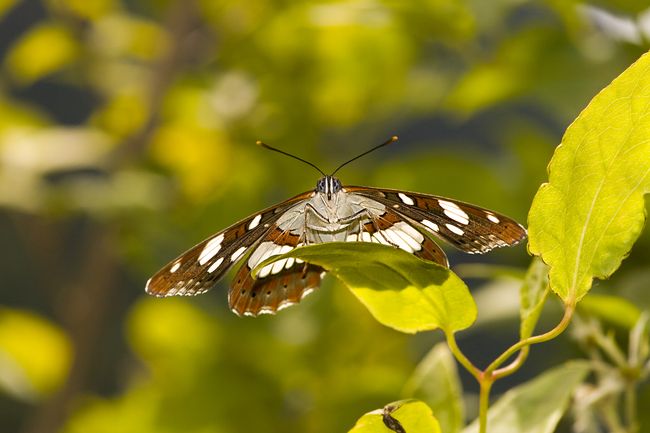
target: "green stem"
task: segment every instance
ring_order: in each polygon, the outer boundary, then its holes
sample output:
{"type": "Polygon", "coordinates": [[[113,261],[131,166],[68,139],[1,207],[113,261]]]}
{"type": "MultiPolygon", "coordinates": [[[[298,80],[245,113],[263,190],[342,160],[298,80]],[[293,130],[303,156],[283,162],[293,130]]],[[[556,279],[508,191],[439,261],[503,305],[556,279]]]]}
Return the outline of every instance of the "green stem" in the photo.
{"type": "Polygon", "coordinates": [[[626,383],[625,397],[626,419],[627,429],[629,433],[636,433],[639,431],[639,427],[637,417],[637,404],[636,387],[636,383],[632,381],[628,381],[627,385],[626,383]]]}
{"type": "Polygon", "coordinates": [[[458,361],[468,372],[472,374],[479,383],[482,381],[483,372],[474,365],[464,354],[458,346],[453,332],[445,332],[446,337],[448,345],[451,351],[454,356],[458,361]]]}
{"type": "MultiPolygon", "coordinates": [[[[575,302],[568,302],[565,306],[564,316],[557,326],[546,333],[534,336],[521,340],[513,345],[505,351],[485,369],[485,374],[491,374],[506,361],[517,352],[528,346],[548,341],[553,339],[563,332],[568,326],[575,310],[575,302]]],[[[516,369],[521,364],[517,364],[516,369]]],[[[514,360],[513,364],[518,361],[514,360]]]]}
{"type": "Polygon", "coordinates": [[[494,382],[494,377],[489,375],[484,375],[479,382],[480,382],[479,411],[479,433],[487,433],[487,428],[489,401],[490,392],[492,385],[494,382]]]}
{"type": "Polygon", "coordinates": [[[496,369],[494,371],[493,376],[496,380],[510,375],[516,372],[523,364],[527,358],[530,351],[530,346],[524,346],[519,352],[516,359],[505,367],[496,369]]]}

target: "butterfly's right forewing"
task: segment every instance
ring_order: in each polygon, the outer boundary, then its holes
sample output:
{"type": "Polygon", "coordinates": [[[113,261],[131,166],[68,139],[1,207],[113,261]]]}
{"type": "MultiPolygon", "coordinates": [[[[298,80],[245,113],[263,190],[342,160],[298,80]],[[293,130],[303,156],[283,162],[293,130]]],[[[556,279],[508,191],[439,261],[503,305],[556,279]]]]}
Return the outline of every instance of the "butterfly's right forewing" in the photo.
{"type": "Polygon", "coordinates": [[[275,229],[275,223],[288,209],[311,197],[312,192],[306,192],[255,214],[219,232],[195,246],[165,266],[148,281],[145,289],[148,294],[161,297],[176,295],[185,295],[190,296],[199,294],[211,289],[218,280],[253,247],[271,231],[275,229]]]}

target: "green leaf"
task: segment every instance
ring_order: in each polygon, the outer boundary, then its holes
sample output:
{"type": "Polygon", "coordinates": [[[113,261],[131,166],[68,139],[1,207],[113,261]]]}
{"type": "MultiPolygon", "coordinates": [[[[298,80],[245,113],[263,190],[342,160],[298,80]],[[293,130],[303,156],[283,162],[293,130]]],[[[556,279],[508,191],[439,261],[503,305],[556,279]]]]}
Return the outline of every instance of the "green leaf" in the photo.
{"type": "Polygon", "coordinates": [[[645,54],[596,96],[568,129],[549,166],[549,182],[542,185],[535,196],[529,215],[529,250],[540,257],[550,266],[550,286],[567,304],[577,302],[589,291],[594,277],[606,278],[618,268],[642,230],[645,218],[645,206],[643,196],[650,188],[650,55],[645,54]]]}
{"type": "Polygon", "coordinates": [[[275,256],[261,263],[254,272],[274,261],[284,258],[293,257],[321,266],[330,272],[346,285],[380,323],[406,333],[410,333],[441,328],[447,332],[453,332],[467,328],[475,321],[477,312],[475,303],[466,285],[450,270],[433,263],[422,260],[400,249],[371,243],[352,242],[312,245],[296,249],[284,255],[275,256]]]}
{"type": "MultiPolygon", "coordinates": [[[[590,369],[589,364],[585,362],[570,362],[546,372],[531,381],[512,389],[503,395],[488,411],[488,432],[493,433],[552,433],[566,410],[572,393],[582,382],[590,369]]],[[[462,431],[465,433],[471,433],[478,432],[478,419],[462,431]]]]}
{"type": "Polygon", "coordinates": [[[432,410],[440,424],[442,431],[446,433],[455,433],[460,431],[464,424],[464,408],[462,396],[462,387],[458,374],[456,361],[445,343],[438,343],[433,348],[419,364],[404,388],[402,394],[407,397],[419,399],[426,403],[432,410]]]}
{"type": "Polygon", "coordinates": [[[520,316],[521,320],[520,331],[520,336],[522,340],[531,336],[538,321],[549,292],[548,275],[548,268],[540,259],[534,259],[529,268],[520,291],[520,298],[521,302],[520,309],[520,316]]]}
{"type": "Polygon", "coordinates": [[[441,433],[440,427],[430,408],[422,402],[414,400],[404,400],[389,404],[385,408],[376,410],[368,413],[359,419],[349,433],[387,433],[391,431],[386,425],[383,420],[384,416],[389,416],[396,420],[403,427],[403,431],[410,433],[424,432],[429,433],[441,433]]]}
{"type": "Polygon", "coordinates": [[[634,327],[641,315],[641,310],[635,305],[629,301],[618,296],[598,294],[593,294],[583,299],[578,308],[579,312],[594,316],[615,325],[630,329],[634,327]]]}

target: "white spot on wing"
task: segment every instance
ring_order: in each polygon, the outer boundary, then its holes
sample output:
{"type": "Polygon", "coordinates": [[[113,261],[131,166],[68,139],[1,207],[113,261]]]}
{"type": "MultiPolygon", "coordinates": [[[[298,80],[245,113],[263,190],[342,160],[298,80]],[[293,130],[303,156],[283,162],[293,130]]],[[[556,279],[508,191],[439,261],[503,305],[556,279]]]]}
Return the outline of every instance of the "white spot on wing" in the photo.
{"type": "Polygon", "coordinates": [[[207,242],[207,243],[201,252],[199,256],[199,265],[203,265],[213,258],[218,252],[221,248],[221,244],[224,239],[224,234],[221,234],[216,237],[207,242]]]}
{"type": "Polygon", "coordinates": [[[384,236],[381,232],[376,232],[372,234],[372,242],[378,243],[386,245],[392,245],[384,236]]]}
{"type": "Polygon", "coordinates": [[[401,192],[397,194],[399,195],[398,196],[403,203],[411,206],[415,204],[414,200],[410,197],[401,192]]]}
{"type": "Polygon", "coordinates": [[[404,222],[397,222],[390,230],[402,239],[402,241],[408,243],[409,249],[402,248],[408,252],[412,252],[417,251],[421,249],[421,244],[424,240],[423,235],[404,222]]]}
{"type": "Polygon", "coordinates": [[[251,221],[248,226],[248,230],[251,230],[255,228],[259,225],[260,222],[262,217],[261,214],[257,214],[251,221]]]}
{"type": "Polygon", "coordinates": [[[445,224],[448,229],[452,232],[460,236],[464,235],[464,231],[458,227],[452,224],[445,224]]]}
{"type": "Polygon", "coordinates": [[[500,221],[496,216],[490,213],[486,213],[487,219],[496,224],[498,224],[500,221]]]}
{"type": "Polygon", "coordinates": [[[457,222],[461,224],[465,225],[469,224],[469,220],[467,218],[463,218],[462,216],[448,210],[444,210],[444,212],[448,217],[457,222]]]}
{"type": "Polygon", "coordinates": [[[274,315],[276,313],[269,307],[263,307],[258,313],[259,315],[266,314],[270,315],[274,315]]]}
{"type": "Polygon", "coordinates": [[[422,224],[427,227],[436,232],[440,231],[438,225],[428,220],[425,219],[421,221],[422,224]]]}
{"type": "Polygon", "coordinates": [[[207,272],[210,273],[214,272],[222,263],[224,261],[224,257],[222,257],[217,260],[208,268],[207,272]]]}
{"type": "Polygon", "coordinates": [[[180,267],[181,266],[181,262],[179,261],[177,261],[171,268],[169,272],[171,273],[175,273],[180,267]]]}
{"type": "MultiPolygon", "coordinates": [[[[270,257],[283,254],[291,251],[294,247],[287,245],[278,245],[272,242],[265,242],[252,254],[256,256],[249,259],[249,265],[252,269],[270,257]],[[257,253],[261,250],[261,252],[257,253]]],[[[288,259],[283,259],[263,267],[259,272],[258,277],[263,278],[271,274],[275,274],[281,271],[286,265],[288,259]]]]}
{"type": "Polygon", "coordinates": [[[234,262],[245,252],[247,248],[242,246],[233,253],[231,257],[231,261],[234,262]]]}
{"type": "Polygon", "coordinates": [[[469,218],[468,214],[461,209],[458,205],[452,202],[444,200],[438,200],[439,205],[443,208],[444,213],[450,218],[455,221],[461,224],[465,225],[469,224],[469,218]]]}
{"type": "Polygon", "coordinates": [[[405,233],[410,237],[419,243],[424,242],[424,236],[416,229],[406,222],[400,221],[393,226],[397,228],[405,233]]]}
{"type": "Polygon", "coordinates": [[[396,246],[401,249],[411,252],[409,245],[399,236],[390,229],[381,231],[381,234],[389,241],[391,245],[396,246]]]}
{"type": "Polygon", "coordinates": [[[285,309],[295,304],[296,303],[288,300],[284,300],[278,305],[277,310],[278,311],[285,309]]]}
{"type": "Polygon", "coordinates": [[[260,263],[269,257],[276,245],[275,243],[268,241],[266,242],[262,242],[253,252],[250,256],[248,260],[248,265],[252,270],[260,263]]]}

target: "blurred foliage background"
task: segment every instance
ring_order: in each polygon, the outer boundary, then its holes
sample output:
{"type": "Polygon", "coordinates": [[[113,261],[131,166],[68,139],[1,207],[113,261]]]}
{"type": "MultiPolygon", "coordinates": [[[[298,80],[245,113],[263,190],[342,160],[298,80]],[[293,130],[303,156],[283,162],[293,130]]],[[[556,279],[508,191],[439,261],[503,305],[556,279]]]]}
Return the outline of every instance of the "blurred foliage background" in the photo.
{"type": "MultiPolygon", "coordinates": [[[[1,0],[0,5],[0,261],[0,418],[5,432],[334,432],[349,429],[361,414],[401,397],[404,384],[440,334],[405,336],[377,324],[349,292],[332,280],[301,304],[274,317],[238,318],[227,309],[224,280],[209,294],[193,299],[151,299],[142,290],[148,277],[176,255],[212,233],[257,210],[314,187],[318,174],[308,167],[254,146],[257,138],[313,161],[326,170],[397,133],[402,141],[342,170],[343,183],[401,188],[449,196],[501,211],[523,222],[535,191],[546,176],[546,166],[567,125],[598,91],[650,47],[650,11],[646,0],[541,1],[513,0],[420,0],[298,1],[248,0],[1,0]]],[[[479,304],[479,325],[461,335],[461,344],[479,366],[492,359],[517,337],[518,279],[470,280],[479,304]]],[[[645,234],[613,279],[599,283],[595,290],[625,297],[644,309],[650,305],[648,292],[650,241],[645,234]]],[[[497,385],[496,393],[580,352],[569,336],[533,352],[520,374],[497,385]]],[[[530,263],[523,246],[477,258],[450,252],[452,264],[491,263],[523,269],[530,263]]],[[[475,400],[476,386],[463,375],[466,400],[475,400]]],[[[542,320],[553,324],[557,311],[549,311],[542,320]]],[[[613,330],[629,326],[612,319],[613,330]]],[[[467,418],[476,416],[470,404],[467,418]]]]}

